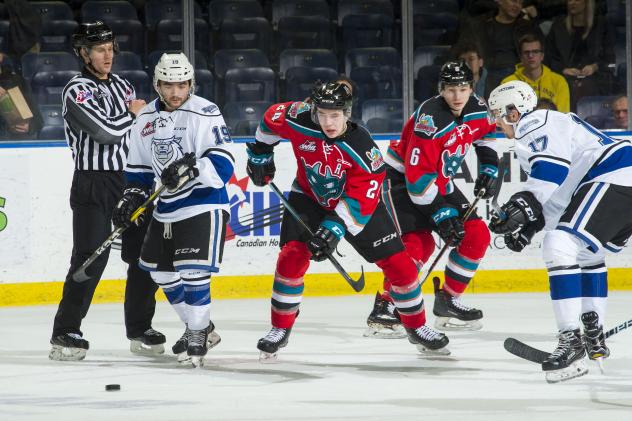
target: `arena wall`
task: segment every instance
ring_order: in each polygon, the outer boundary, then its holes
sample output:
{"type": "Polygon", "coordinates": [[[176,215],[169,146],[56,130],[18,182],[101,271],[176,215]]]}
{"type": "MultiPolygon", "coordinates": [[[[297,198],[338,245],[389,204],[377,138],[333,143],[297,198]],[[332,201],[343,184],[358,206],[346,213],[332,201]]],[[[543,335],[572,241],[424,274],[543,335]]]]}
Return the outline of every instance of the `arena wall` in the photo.
{"type": "MultiPolygon", "coordinates": [[[[0,142],[0,305],[58,303],[72,248],[71,213],[68,200],[73,168],[71,153],[64,142],[46,143],[0,142]]],[[[280,224],[255,229],[235,222],[280,204],[273,192],[266,188],[259,188],[249,183],[245,170],[246,157],[244,143],[249,139],[236,139],[230,148],[236,159],[236,174],[230,185],[232,229],[241,234],[226,242],[222,271],[213,280],[213,298],[261,297],[269,296],[278,248],[280,224]]],[[[548,285],[540,254],[541,233],[537,235],[532,245],[519,254],[507,250],[500,236],[495,236],[471,288],[472,292],[547,291],[548,285]]],[[[313,263],[306,278],[306,295],[337,295],[354,293],[328,262],[313,263]]],[[[113,250],[107,268],[95,297],[95,302],[120,301],[124,288],[125,267],[117,250],[113,250]]],[[[355,276],[362,265],[366,273],[367,285],[364,293],[374,293],[381,283],[381,276],[376,266],[363,261],[344,241],[339,248],[342,255],[339,259],[343,266],[355,276]]],[[[608,256],[611,289],[632,289],[632,256],[627,248],[621,254],[608,256]]],[[[288,192],[296,168],[289,143],[284,142],[274,150],[277,167],[276,184],[288,192]]],[[[502,204],[509,196],[520,189],[521,175],[518,163],[510,149],[511,142],[501,138],[498,151],[510,157],[510,170],[505,180],[499,200],[502,204]]],[[[471,198],[477,165],[475,154],[470,152],[456,179],[457,185],[471,198]]],[[[385,150],[390,139],[396,139],[398,135],[375,136],[381,149],[385,150]]],[[[486,219],[489,215],[489,203],[480,203],[477,212],[486,219]]],[[[610,133],[620,138],[632,139],[632,133],[610,133]]],[[[429,293],[429,281],[423,288],[429,293]]]]}

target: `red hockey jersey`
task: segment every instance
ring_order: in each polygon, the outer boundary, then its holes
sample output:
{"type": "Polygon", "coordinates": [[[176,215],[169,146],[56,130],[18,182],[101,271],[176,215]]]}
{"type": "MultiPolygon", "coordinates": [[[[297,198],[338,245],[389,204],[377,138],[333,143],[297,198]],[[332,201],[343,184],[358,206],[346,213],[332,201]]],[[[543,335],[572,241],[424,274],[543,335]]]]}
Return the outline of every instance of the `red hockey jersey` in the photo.
{"type": "Polygon", "coordinates": [[[459,117],[454,117],[447,104],[441,96],[433,97],[420,105],[404,126],[400,141],[392,143],[389,147],[385,159],[388,164],[399,172],[404,174],[408,193],[414,203],[420,205],[429,205],[434,202],[438,195],[443,196],[454,190],[452,179],[457,172],[471,145],[475,144],[481,163],[497,164],[497,153],[490,147],[495,137],[496,124],[489,116],[485,101],[472,94],[459,117]]]}
{"type": "Polygon", "coordinates": [[[346,132],[334,141],[326,138],[319,126],[311,120],[311,105],[303,102],[288,102],[271,106],[264,115],[256,133],[256,141],[269,145],[275,145],[280,139],[287,139],[291,142],[297,165],[296,177],[292,189],[310,195],[319,206],[335,213],[344,222],[349,233],[356,236],[369,221],[379,201],[382,183],[385,176],[385,167],[382,154],[368,132],[350,121],[346,132]]]}

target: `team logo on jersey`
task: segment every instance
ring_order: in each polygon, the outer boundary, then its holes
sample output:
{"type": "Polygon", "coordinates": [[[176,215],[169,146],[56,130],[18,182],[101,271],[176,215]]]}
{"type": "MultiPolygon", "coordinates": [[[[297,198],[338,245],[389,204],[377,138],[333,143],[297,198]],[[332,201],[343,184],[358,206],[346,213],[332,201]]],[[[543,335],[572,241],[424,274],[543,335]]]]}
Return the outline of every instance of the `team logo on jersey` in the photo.
{"type": "Polygon", "coordinates": [[[154,158],[153,161],[160,173],[169,164],[183,156],[183,151],[180,143],[182,139],[174,136],[167,138],[153,138],[151,146],[154,158]]]}
{"type": "Polygon", "coordinates": [[[366,152],[366,155],[370,161],[370,164],[372,171],[375,171],[384,165],[384,160],[382,155],[380,151],[377,147],[373,147],[370,151],[366,152]]]}
{"type": "Polygon", "coordinates": [[[430,115],[422,114],[418,116],[418,117],[415,123],[414,131],[419,131],[428,135],[432,135],[438,130],[434,123],[433,117],[430,115]]]}
{"type": "Polygon", "coordinates": [[[442,168],[441,168],[443,176],[447,178],[451,178],[455,176],[463,161],[466,155],[470,145],[458,145],[454,153],[452,153],[448,150],[444,150],[441,155],[442,164],[442,168]]]}
{"type": "Polygon", "coordinates": [[[218,109],[219,108],[215,105],[209,105],[201,109],[202,112],[209,114],[211,114],[217,111],[218,109]]]}
{"type": "Polygon", "coordinates": [[[141,136],[144,137],[145,137],[154,133],[155,133],[155,129],[154,124],[153,122],[147,122],[141,131],[141,136]]]}
{"type": "Polygon", "coordinates": [[[445,142],[444,147],[448,147],[452,145],[456,142],[456,137],[457,137],[455,133],[452,133],[448,140],[445,142]]]}
{"type": "Polygon", "coordinates": [[[129,87],[127,87],[125,93],[124,98],[124,100],[128,106],[130,101],[134,99],[134,95],[133,90],[129,87]]]}
{"type": "Polygon", "coordinates": [[[297,148],[300,150],[306,152],[315,152],[317,148],[315,142],[307,140],[297,148]]]}
{"type": "Polygon", "coordinates": [[[76,103],[80,104],[85,102],[94,98],[94,95],[92,91],[88,90],[80,90],[77,94],[75,99],[76,103]]]}
{"type": "Polygon", "coordinates": [[[342,171],[339,176],[333,173],[329,166],[325,166],[324,171],[322,171],[323,162],[317,162],[311,166],[307,164],[305,160],[301,158],[306,173],[307,179],[315,196],[320,204],[325,207],[328,207],[331,200],[336,200],[342,195],[346,181],[346,171],[342,171]]]}
{"type": "Polygon", "coordinates": [[[291,118],[295,118],[300,114],[306,111],[310,111],[310,105],[306,103],[302,102],[296,102],[291,105],[291,106],[288,112],[291,118]]]}

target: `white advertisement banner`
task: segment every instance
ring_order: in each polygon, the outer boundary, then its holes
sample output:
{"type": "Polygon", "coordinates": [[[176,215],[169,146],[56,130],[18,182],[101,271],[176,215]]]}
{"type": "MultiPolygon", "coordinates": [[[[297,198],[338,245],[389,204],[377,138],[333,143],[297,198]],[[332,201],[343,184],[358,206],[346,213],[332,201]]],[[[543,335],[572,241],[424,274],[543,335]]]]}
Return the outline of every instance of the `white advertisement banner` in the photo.
{"type": "MultiPolygon", "coordinates": [[[[0,283],[62,281],[67,273],[72,247],[72,215],[69,204],[69,193],[72,179],[73,167],[70,150],[59,143],[51,147],[0,147],[0,283]]],[[[230,181],[229,194],[231,201],[231,220],[225,247],[223,265],[219,275],[254,275],[273,274],[277,257],[280,231],[279,200],[271,189],[253,186],[245,172],[246,156],[244,143],[235,143],[229,146],[237,161],[235,177],[230,181]]],[[[506,249],[501,237],[494,237],[480,269],[535,269],[543,267],[540,252],[541,232],[532,244],[519,254],[506,249]]],[[[276,173],[275,182],[281,190],[288,192],[297,169],[289,143],[283,142],[275,150],[276,173]]],[[[499,140],[499,150],[508,157],[509,166],[499,199],[501,204],[514,193],[521,190],[520,183],[526,178],[521,172],[517,161],[509,149],[511,141],[499,140]]],[[[468,155],[455,179],[457,186],[471,199],[477,168],[476,156],[473,152],[468,155]]],[[[348,272],[356,272],[363,264],[365,272],[378,271],[377,267],[363,261],[344,240],[338,248],[342,255],[339,260],[348,272]]],[[[125,267],[117,250],[113,250],[103,279],[124,279],[125,267]]],[[[625,249],[620,254],[608,256],[609,267],[631,267],[632,259],[625,249]]],[[[310,273],[332,273],[336,270],[327,262],[311,264],[310,273]]],[[[489,219],[489,203],[481,202],[478,207],[479,216],[489,219]]],[[[379,136],[378,144],[383,151],[388,147],[388,136],[379,136]]]]}

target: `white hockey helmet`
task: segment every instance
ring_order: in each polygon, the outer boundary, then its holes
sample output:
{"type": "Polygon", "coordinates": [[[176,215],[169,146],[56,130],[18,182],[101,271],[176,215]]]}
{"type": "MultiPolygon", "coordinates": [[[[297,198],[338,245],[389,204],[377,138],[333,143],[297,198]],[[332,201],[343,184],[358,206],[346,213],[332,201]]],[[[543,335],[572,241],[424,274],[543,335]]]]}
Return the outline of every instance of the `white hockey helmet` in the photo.
{"type": "Polygon", "coordinates": [[[526,114],[534,110],[537,104],[537,95],[530,85],[522,81],[516,80],[502,84],[494,89],[489,96],[488,105],[490,110],[495,117],[501,117],[505,123],[510,124],[505,118],[511,109],[516,109],[522,115],[526,114]]]}
{"type": "Polygon", "coordinates": [[[163,53],[154,70],[153,85],[162,100],[163,100],[162,96],[158,88],[158,81],[171,82],[178,82],[191,81],[189,95],[193,94],[195,90],[195,80],[193,67],[184,53],[181,52],[177,53],[163,53]]]}

